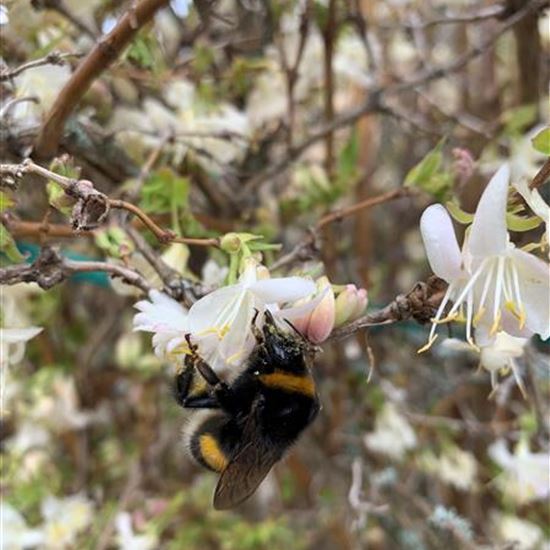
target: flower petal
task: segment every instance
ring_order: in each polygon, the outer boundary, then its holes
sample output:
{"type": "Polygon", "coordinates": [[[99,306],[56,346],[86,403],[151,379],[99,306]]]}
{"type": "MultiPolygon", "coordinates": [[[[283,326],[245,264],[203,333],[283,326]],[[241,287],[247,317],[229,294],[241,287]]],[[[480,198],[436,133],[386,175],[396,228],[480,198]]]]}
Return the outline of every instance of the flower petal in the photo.
{"type": "Polygon", "coordinates": [[[527,328],[538,334],[544,341],[550,337],[550,265],[533,255],[518,249],[515,249],[510,252],[511,258],[518,270],[520,285],[521,296],[525,310],[527,328]]]}
{"type": "Polygon", "coordinates": [[[490,180],[479,201],[471,228],[468,242],[469,250],[473,256],[480,256],[485,257],[503,253],[506,249],[508,241],[508,234],[506,224],[506,215],[507,197],[510,175],[509,165],[504,164],[490,180]]]}
{"type": "Polygon", "coordinates": [[[250,286],[250,291],[262,299],[266,304],[277,303],[292,302],[305,297],[315,292],[316,287],[313,281],[300,277],[287,277],[285,278],[277,278],[262,280],[256,282],[250,286]]]}
{"type": "Polygon", "coordinates": [[[334,328],[335,318],[335,297],[329,282],[325,277],[328,291],[317,308],[313,311],[309,320],[307,335],[308,341],[318,344],[326,340],[334,328]]]}
{"type": "Polygon", "coordinates": [[[13,344],[21,342],[26,342],[34,337],[40,333],[44,329],[41,327],[28,327],[24,328],[4,328],[0,329],[0,342],[3,344],[13,344]]]}
{"type": "Polygon", "coordinates": [[[434,204],[426,209],[422,215],[420,222],[420,228],[429,263],[434,273],[449,283],[461,275],[461,256],[460,251],[450,216],[441,204],[434,204]]]}
{"type": "Polygon", "coordinates": [[[133,306],[141,312],[136,314],[133,321],[134,331],[160,332],[173,331],[187,331],[188,319],[187,310],[179,303],[167,295],[156,290],[152,290],[149,294],[150,301],[144,300],[138,302],[133,306]]]}
{"type": "Polygon", "coordinates": [[[245,294],[247,291],[238,284],[218,289],[208,294],[196,302],[189,310],[189,331],[196,335],[209,330],[216,326],[220,327],[225,324],[231,323],[232,318],[236,313],[245,294]]]}

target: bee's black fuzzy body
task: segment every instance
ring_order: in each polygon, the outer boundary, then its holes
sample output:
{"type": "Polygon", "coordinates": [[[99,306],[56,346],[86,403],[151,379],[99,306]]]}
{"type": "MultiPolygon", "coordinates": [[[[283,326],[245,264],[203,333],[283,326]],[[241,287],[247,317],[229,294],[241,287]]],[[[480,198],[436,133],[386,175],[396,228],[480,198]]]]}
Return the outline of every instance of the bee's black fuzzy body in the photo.
{"type": "Polygon", "coordinates": [[[227,385],[194,353],[187,357],[183,371],[176,376],[175,393],[177,402],[185,408],[212,409],[191,420],[187,436],[189,449],[193,457],[202,465],[221,474],[214,497],[214,506],[218,509],[230,508],[240,503],[252,494],[273,466],[315,418],[319,410],[319,403],[313,379],[308,365],[309,345],[300,336],[284,332],[277,327],[271,315],[267,314],[262,332],[255,328],[257,343],[244,370],[231,384],[227,385]]]}

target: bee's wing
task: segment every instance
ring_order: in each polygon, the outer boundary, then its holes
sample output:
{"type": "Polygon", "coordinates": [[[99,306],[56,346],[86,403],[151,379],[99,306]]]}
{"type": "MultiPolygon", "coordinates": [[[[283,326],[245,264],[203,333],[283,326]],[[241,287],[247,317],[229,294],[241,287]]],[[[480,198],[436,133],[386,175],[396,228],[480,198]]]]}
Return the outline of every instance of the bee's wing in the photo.
{"type": "Polygon", "coordinates": [[[242,435],[242,446],[238,449],[221,475],[215,490],[213,503],[215,509],[221,510],[231,508],[246,500],[257,488],[266,476],[272,467],[282,456],[282,451],[269,444],[261,434],[254,405],[247,421],[242,435]]]}

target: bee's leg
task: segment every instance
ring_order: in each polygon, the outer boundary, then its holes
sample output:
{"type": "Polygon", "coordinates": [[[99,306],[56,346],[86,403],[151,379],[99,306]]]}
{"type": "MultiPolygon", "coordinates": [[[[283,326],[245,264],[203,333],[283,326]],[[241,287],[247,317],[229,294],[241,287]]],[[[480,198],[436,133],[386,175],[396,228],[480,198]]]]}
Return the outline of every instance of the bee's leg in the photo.
{"type": "Polygon", "coordinates": [[[197,388],[195,381],[195,366],[186,363],[186,366],[179,372],[176,375],[173,388],[174,398],[179,405],[184,408],[219,408],[220,406],[215,396],[209,390],[209,386],[202,388],[197,388]]]}
{"type": "Polygon", "coordinates": [[[176,401],[180,406],[185,407],[185,401],[189,394],[191,388],[193,377],[193,370],[187,365],[177,371],[174,381],[173,390],[174,397],[176,401]]]}
{"type": "MultiPolygon", "coordinates": [[[[210,387],[211,391],[202,396],[198,399],[191,401],[192,405],[185,405],[189,407],[219,408],[231,412],[239,408],[239,404],[235,397],[233,392],[227,384],[219,378],[215,371],[198,355],[196,345],[191,344],[190,335],[186,335],[186,339],[189,345],[191,352],[187,359],[198,372],[210,387]]],[[[188,399],[187,403],[191,403],[188,399]]]]}

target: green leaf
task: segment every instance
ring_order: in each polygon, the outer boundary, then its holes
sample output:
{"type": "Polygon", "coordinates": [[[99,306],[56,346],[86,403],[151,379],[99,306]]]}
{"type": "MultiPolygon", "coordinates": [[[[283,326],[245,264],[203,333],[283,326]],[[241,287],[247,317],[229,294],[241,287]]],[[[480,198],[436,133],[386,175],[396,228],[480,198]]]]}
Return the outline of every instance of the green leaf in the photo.
{"type": "Polygon", "coordinates": [[[67,216],[71,215],[72,206],[74,203],[74,199],[68,197],[63,189],[59,184],[52,180],[49,180],[46,185],[46,188],[49,204],[62,213],[67,216]]]}
{"type": "Polygon", "coordinates": [[[447,137],[443,137],[431,151],[414,167],[410,170],[405,179],[404,185],[410,187],[416,187],[428,193],[437,199],[443,200],[452,186],[453,178],[451,173],[442,169],[443,156],[442,150],[447,137]]]}
{"type": "Polygon", "coordinates": [[[354,128],[347,142],[341,150],[338,162],[338,177],[345,181],[352,177],[356,174],[359,155],[359,144],[358,133],[355,128],[354,128]]]}
{"type": "Polygon", "coordinates": [[[525,217],[515,215],[508,212],[506,216],[506,220],[508,229],[512,231],[518,232],[522,232],[529,231],[539,226],[543,221],[542,219],[537,216],[525,217]]]}
{"type": "Polygon", "coordinates": [[[456,202],[452,201],[447,201],[445,205],[447,209],[453,218],[458,222],[462,224],[469,224],[473,222],[474,215],[466,212],[460,208],[460,207],[456,202]]]}
{"type": "Polygon", "coordinates": [[[537,106],[534,104],[528,104],[508,110],[503,114],[504,132],[507,135],[512,135],[523,134],[526,128],[535,123],[537,116],[537,106]]]}
{"type": "Polygon", "coordinates": [[[540,131],[532,140],[531,139],[534,149],[546,155],[550,156],[550,126],[540,131]]]}
{"type": "Polygon", "coordinates": [[[159,214],[172,213],[174,208],[179,209],[187,207],[189,191],[189,179],[180,177],[168,168],[161,168],[151,174],[145,183],[142,190],[141,207],[147,212],[159,214]]]}
{"type": "Polygon", "coordinates": [[[428,180],[432,178],[440,167],[443,159],[441,151],[446,139],[447,138],[442,138],[434,148],[414,167],[410,170],[405,179],[404,186],[416,186],[422,188],[428,180]]]}
{"type": "Polygon", "coordinates": [[[0,224],[0,252],[4,254],[10,261],[15,263],[19,263],[25,260],[24,256],[20,253],[18,249],[12,236],[3,224],[0,224]]]}
{"type": "Polygon", "coordinates": [[[5,193],[0,191],[0,213],[15,206],[15,201],[5,193]]]}

